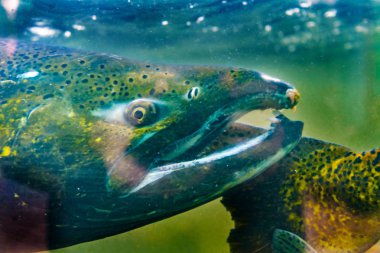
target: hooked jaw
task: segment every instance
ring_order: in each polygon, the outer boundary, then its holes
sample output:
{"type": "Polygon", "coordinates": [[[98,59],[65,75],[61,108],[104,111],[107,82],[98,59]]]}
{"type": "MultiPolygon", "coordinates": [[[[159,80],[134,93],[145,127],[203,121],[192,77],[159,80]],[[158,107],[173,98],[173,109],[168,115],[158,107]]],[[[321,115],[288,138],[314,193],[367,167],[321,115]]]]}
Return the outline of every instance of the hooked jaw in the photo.
{"type": "Polygon", "coordinates": [[[160,161],[187,160],[190,158],[196,158],[200,151],[217,137],[223,130],[226,126],[239,118],[248,112],[255,110],[273,109],[278,110],[295,108],[300,98],[300,94],[292,85],[253,71],[248,71],[249,75],[254,78],[242,83],[228,88],[232,89],[230,93],[230,102],[223,105],[217,110],[211,114],[201,127],[194,133],[172,144],[160,151],[160,155],[150,167],[153,168],[160,164],[160,161]]]}
{"type": "MultiPolygon", "coordinates": [[[[266,133],[252,140],[248,140],[226,150],[218,151],[204,157],[199,156],[201,150],[212,142],[228,124],[250,111],[260,109],[287,109],[295,107],[300,97],[299,92],[292,86],[276,79],[272,79],[257,72],[252,72],[258,79],[251,83],[240,85],[239,89],[241,93],[232,102],[221,108],[211,115],[202,127],[193,134],[175,143],[162,152],[161,157],[153,163],[149,171],[142,181],[122,197],[122,198],[144,192],[144,188],[150,189],[152,187],[158,192],[160,187],[164,188],[171,184],[170,177],[183,182],[178,186],[192,188],[201,183],[206,183],[201,180],[195,182],[190,179],[196,175],[198,179],[204,172],[213,177],[211,184],[218,182],[218,177],[225,177],[223,167],[228,167],[227,174],[234,170],[236,179],[229,178],[229,182],[219,183],[220,189],[207,189],[208,196],[216,196],[222,192],[258,174],[287,154],[298,142],[301,136],[302,126],[301,122],[293,122],[281,115],[276,116],[276,121],[266,133]],[[182,176],[186,177],[186,181],[179,180],[182,176]],[[184,162],[180,159],[185,157],[184,162]],[[184,153],[188,155],[181,157],[184,153]]],[[[232,90],[232,95],[237,96],[236,90],[232,90]]]]}
{"type": "MultiPolygon", "coordinates": [[[[205,102],[216,103],[220,100],[227,101],[223,103],[219,102],[219,108],[210,115],[196,131],[172,143],[160,150],[158,154],[147,165],[145,169],[141,167],[140,172],[132,185],[127,182],[132,182],[131,177],[131,168],[139,168],[140,161],[134,161],[134,155],[124,155],[122,160],[125,162],[123,167],[119,162],[117,170],[112,169],[108,171],[107,187],[110,189],[116,189],[121,193],[121,198],[136,194],[142,189],[152,184],[164,186],[164,183],[160,183],[162,178],[167,177],[172,174],[176,174],[180,175],[179,171],[184,170],[194,171],[199,170],[207,170],[230,159],[240,160],[243,153],[250,153],[245,152],[236,145],[233,155],[222,152],[216,156],[208,157],[200,157],[202,150],[221,134],[223,130],[229,124],[236,120],[249,111],[256,110],[272,109],[276,110],[293,108],[298,102],[300,95],[298,91],[291,85],[258,72],[241,70],[238,74],[238,78],[232,82],[222,82],[215,87],[221,91],[208,94],[205,90],[205,102]],[[122,172],[126,170],[129,174],[126,177],[122,172]],[[228,158],[221,157],[228,154],[228,158]]],[[[273,146],[273,149],[283,150],[290,151],[286,146],[273,146]]],[[[248,160],[256,159],[253,153],[248,160]]],[[[265,134],[269,134],[274,131],[272,129],[265,134]]],[[[285,129],[289,124],[283,124],[285,129]]],[[[294,142],[297,142],[297,138],[294,138],[294,142]]],[[[262,144],[257,143],[258,147],[262,144]]],[[[261,159],[266,160],[265,156],[261,159]]],[[[193,182],[195,184],[202,182],[193,182]]],[[[283,125],[280,121],[279,125],[283,125]]]]}

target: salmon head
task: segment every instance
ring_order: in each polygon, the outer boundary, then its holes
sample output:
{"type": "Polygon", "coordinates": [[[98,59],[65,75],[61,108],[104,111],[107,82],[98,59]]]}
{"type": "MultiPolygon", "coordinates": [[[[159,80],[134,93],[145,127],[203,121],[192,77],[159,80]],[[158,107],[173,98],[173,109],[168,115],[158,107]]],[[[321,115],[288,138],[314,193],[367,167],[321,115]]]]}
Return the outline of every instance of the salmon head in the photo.
{"type": "Polygon", "coordinates": [[[209,154],[202,153],[222,132],[227,126],[249,111],[267,109],[286,109],[294,107],[300,96],[293,86],[255,71],[233,68],[157,65],[149,63],[136,62],[115,56],[21,42],[14,40],[1,40],[0,45],[0,164],[2,184],[8,187],[1,193],[8,204],[2,216],[7,229],[5,241],[20,237],[31,224],[23,222],[33,217],[39,228],[38,236],[32,240],[36,249],[61,247],[123,232],[175,214],[194,207],[218,197],[227,190],[257,175],[289,152],[299,141],[302,129],[301,122],[293,122],[280,115],[267,132],[255,138],[249,139],[209,154]],[[23,219],[17,221],[6,217],[15,211],[23,219]],[[26,205],[19,205],[19,201],[23,201],[26,205]]]}

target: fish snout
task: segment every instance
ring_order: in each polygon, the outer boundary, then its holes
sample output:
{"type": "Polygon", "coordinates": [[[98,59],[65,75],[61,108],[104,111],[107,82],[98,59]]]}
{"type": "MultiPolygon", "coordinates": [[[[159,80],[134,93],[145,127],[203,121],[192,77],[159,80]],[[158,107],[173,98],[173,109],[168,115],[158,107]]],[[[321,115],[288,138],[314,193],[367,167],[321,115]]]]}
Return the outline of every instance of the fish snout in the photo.
{"type": "Polygon", "coordinates": [[[300,94],[294,86],[288,83],[259,72],[253,71],[242,71],[236,78],[233,86],[230,90],[230,98],[236,103],[240,103],[240,108],[246,111],[261,109],[261,110],[268,109],[273,109],[277,110],[294,108],[300,99],[300,94]]]}
{"type": "Polygon", "coordinates": [[[280,108],[275,108],[278,109],[283,109],[281,108],[287,109],[295,107],[298,102],[300,98],[300,94],[298,90],[292,85],[279,79],[275,78],[272,77],[262,73],[257,73],[259,77],[266,87],[267,92],[275,97],[277,97],[280,105],[280,108]]]}
{"type": "Polygon", "coordinates": [[[290,107],[292,108],[297,104],[300,98],[300,93],[294,88],[289,88],[286,92],[286,96],[290,101],[292,106],[290,107]]]}
{"type": "Polygon", "coordinates": [[[229,84],[233,87],[229,87],[230,94],[230,98],[235,101],[244,100],[250,100],[253,107],[249,109],[289,109],[294,107],[298,102],[300,98],[300,94],[294,86],[281,80],[259,72],[247,70],[240,70],[238,71],[234,71],[231,77],[234,80],[229,84]]]}

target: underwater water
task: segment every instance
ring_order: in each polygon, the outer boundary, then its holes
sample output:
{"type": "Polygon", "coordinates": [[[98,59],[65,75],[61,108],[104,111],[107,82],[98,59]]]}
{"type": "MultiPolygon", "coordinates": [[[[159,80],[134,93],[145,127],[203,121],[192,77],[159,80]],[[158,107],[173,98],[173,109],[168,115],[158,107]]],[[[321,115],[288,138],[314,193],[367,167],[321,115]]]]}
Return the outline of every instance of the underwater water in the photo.
{"type": "MultiPolygon", "coordinates": [[[[358,151],[380,147],[380,0],[356,0],[252,0],[240,1],[228,0],[180,1],[86,0],[55,0],[0,0],[0,37],[17,39],[114,54],[138,60],[169,64],[235,66],[261,71],[295,85],[302,95],[296,112],[286,112],[287,117],[305,122],[303,135],[344,145],[358,151]]],[[[230,215],[218,199],[205,205],[162,221],[116,236],[52,251],[58,253],[92,252],[229,252],[227,238],[230,230],[234,225],[230,215]]],[[[249,113],[240,120],[255,125],[268,125],[267,120],[271,113],[249,113]]]]}

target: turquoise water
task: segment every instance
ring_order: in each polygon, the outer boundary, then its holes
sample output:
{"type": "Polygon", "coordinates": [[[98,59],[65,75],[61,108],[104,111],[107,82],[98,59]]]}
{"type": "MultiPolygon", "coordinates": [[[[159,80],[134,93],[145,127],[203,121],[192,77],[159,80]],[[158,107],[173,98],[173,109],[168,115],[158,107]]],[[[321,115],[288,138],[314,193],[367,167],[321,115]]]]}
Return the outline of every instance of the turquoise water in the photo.
{"type": "MultiPolygon", "coordinates": [[[[358,151],[380,146],[380,1],[305,0],[297,1],[264,0],[248,1],[200,1],[190,3],[186,1],[43,1],[22,1],[16,6],[15,1],[3,0],[0,10],[0,37],[9,37],[102,52],[113,53],[130,58],[164,63],[236,66],[259,70],[294,84],[303,96],[296,113],[286,112],[290,118],[302,120],[305,124],[304,135],[346,145],[358,151]]],[[[217,200],[206,205],[169,219],[120,235],[59,250],[53,252],[228,252],[227,236],[233,225],[229,214],[217,200]]],[[[263,124],[267,115],[249,114],[241,120],[254,124],[263,124]]]]}

